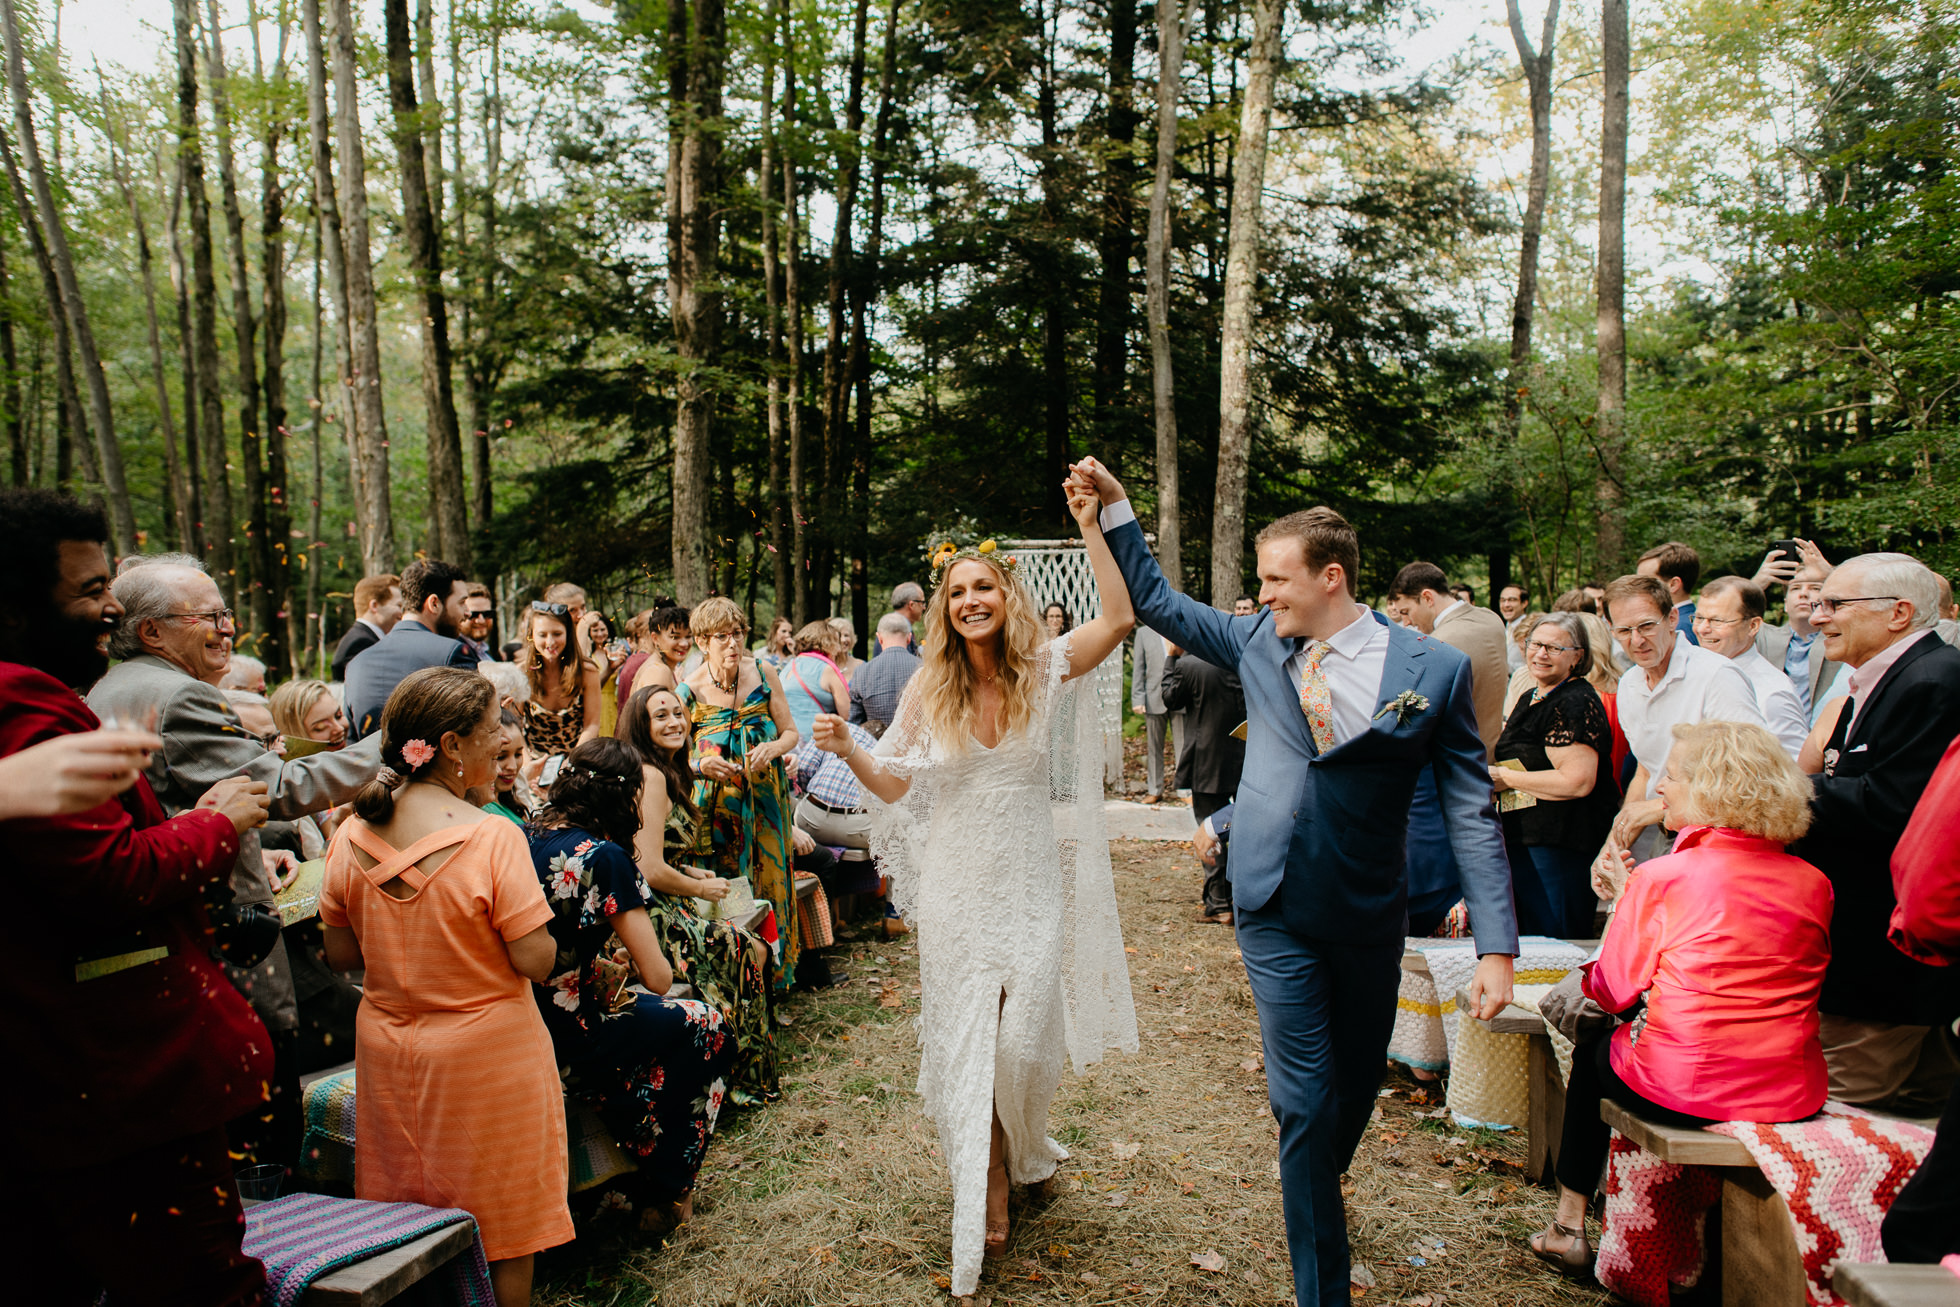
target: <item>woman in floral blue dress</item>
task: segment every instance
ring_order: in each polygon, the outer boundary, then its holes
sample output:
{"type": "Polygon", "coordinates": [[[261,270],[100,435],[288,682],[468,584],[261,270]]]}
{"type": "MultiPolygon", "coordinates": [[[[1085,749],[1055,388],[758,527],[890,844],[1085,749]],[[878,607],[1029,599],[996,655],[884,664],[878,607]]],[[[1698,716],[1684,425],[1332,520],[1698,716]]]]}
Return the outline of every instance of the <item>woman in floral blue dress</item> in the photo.
{"type": "Polygon", "coordinates": [[[627,988],[635,977],[656,996],[668,990],[674,978],[645,905],[651,896],[629,852],[639,825],[640,758],[630,745],[602,736],[580,745],[568,756],[547,805],[527,828],[534,864],[554,915],[549,928],[558,950],[551,979],[533,989],[571,1093],[594,1108],[613,1137],[639,1169],[611,1182],[616,1206],[639,1212],[641,1229],[656,1232],[689,1219],[694,1182],[722,1103],[736,1045],[720,1013],[706,1003],[636,994],[627,988]]]}

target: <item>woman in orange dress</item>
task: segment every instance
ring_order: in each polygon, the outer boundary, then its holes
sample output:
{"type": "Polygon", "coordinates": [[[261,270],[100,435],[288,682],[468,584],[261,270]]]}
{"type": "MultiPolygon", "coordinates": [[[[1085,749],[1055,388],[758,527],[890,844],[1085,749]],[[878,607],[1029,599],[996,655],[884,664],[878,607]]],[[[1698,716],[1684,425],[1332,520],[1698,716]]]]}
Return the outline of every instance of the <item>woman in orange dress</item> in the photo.
{"type": "Polygon", "coordinates": [[[530,1300],[533,1253],[571,1240],[564,1108],[552,1045],[529,984],[548,976],[556,953],[547,927],[552,918],[520,827],[472,807],[464,791],[493,780],[501,730],[495,687],[473,671],[441,668],[414,672],[393,692],[382,715],[382,776],[361,792],[329,851],[320,903],[328,960],[335,969],[366,968],[366,984],[357,1019],[356,1196],[461,1209],[475,1215],[499,1307],[522,1307],[530,1300]]]}

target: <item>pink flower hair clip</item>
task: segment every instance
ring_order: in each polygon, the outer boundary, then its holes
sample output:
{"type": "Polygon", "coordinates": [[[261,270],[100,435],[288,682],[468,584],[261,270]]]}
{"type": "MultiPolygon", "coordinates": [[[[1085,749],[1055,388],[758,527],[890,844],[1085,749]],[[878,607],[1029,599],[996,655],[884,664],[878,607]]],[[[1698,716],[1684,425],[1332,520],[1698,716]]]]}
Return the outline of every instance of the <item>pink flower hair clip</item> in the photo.
{"type": "Polygon", "coordinates": [[[423,740],[418,738],[407,741],[401,748],[402,757],[412,770],[418,770],[436,756],[436,749],[423,740]]]}

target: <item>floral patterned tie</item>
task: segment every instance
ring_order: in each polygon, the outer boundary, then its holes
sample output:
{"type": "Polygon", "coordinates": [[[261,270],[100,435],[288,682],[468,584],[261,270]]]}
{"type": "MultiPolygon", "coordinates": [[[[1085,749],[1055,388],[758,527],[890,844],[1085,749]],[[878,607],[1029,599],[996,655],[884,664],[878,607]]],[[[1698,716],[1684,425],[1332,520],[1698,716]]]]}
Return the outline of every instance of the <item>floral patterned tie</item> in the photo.
{"type": "Polygon", "coordinates": [[[1324,754],[1334,747],[1331,690],[1321,662],[1331,647],[1328,641],[1316,640],[1310,643],[1300,686],[1300,704],[1306,716],[1317,751],[1324,754]]]}

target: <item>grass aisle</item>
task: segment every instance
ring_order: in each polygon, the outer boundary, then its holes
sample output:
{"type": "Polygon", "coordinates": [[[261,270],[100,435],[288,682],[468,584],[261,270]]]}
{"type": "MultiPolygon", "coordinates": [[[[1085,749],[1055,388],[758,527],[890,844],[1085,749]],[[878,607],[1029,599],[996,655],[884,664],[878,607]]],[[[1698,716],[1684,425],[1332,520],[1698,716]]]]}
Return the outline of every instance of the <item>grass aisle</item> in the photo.
{"type": "MultiPolygon", "coordinates": [[[[1031,1211],[1016,1197],[1014,1234],[1006,1257],[989,1262],[979,1292],[995,1305],[1144,1303],[1269,1306],[1292,1302],[1273,1136],[1254,1010],[1229,928],[1195,923],[1198,874],[1188,848],[1121,841],[1111,847],[1143,1043],[1138,1056],[1114,1056],[1087,1077],[1065,1076],[1050,1120],[1054,1135],[1072,1152],[1052,1203],[1031,1211]]],[[[933,1128],[919,1113],[916,1094],[917,963],[911,939],[865,935],[835,950],[846,984],[792,1001],[783,1035],[785,1098],[772,1107],[724,1116],[696,1194],[696,1219],[661,1247],[601,1241],[541,1261],[540,1307],[660,1304],[664,1307],[947,1304],[951,1202],[933,1128]]],[[[1431,1117],[1431,1095],[1399,1071],[1386,1078],[1381,1113],[1352,1169],[1347,1195],[1357,1254],[1376,1282],[1353,1301],[1421,1307],[1607,1303],[1604,1293],[1565,1284],[1521,1250],[1519,1241],[1550,1218],[1550,1193],[1521,1182],[1522,1138],[1454,1129],[1431,1117]]]]}

